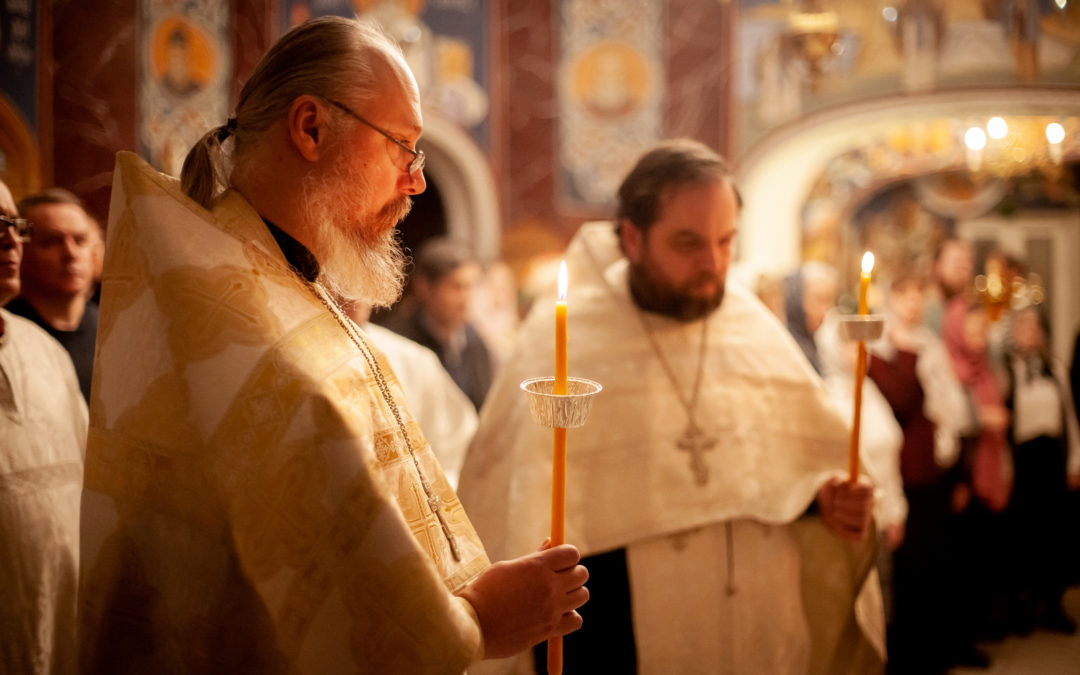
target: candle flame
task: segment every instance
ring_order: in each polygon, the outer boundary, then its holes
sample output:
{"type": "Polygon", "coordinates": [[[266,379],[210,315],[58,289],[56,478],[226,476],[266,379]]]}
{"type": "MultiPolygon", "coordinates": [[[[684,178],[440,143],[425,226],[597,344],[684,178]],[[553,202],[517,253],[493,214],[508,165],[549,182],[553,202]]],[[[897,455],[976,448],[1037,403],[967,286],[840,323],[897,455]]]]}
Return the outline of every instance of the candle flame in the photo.
{"type": "Polygon", "coordinates": [[[863,274],[869,275],[872,270],[874,265],[875,260],[874,256],[870,251],[866,251],[862,259],[861,267],[863,274]]]}
{"type": "Polygon", "coordinates": [[[568,284],[568,273],[565,260],[561,261],[558,276],[558,300],[562,301],[566,300],[568,284]]]}

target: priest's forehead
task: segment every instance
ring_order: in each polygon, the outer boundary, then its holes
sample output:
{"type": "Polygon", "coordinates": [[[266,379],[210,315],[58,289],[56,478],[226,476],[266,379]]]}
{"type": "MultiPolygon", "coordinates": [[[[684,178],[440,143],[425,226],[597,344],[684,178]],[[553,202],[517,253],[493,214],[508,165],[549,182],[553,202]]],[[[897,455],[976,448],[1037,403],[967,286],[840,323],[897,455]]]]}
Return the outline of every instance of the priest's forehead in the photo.
{"type": "Polygon", "coordinates": [[[717,181],[730,185],[735,193],[737,206],[741,206],[741,199],[726,160],[702,144],[682,139],[664,143],[642,156],[624,180],[618,191],[617,221],[628,221],[644,231],[661,217],[661,209],[672,194],[682,188],[717,181]]]}
{"type": "Polygon", "coordinates": [[[726,176],[707,177],[699,180],[670,183],[662,189],[658,196],[658,208],[652,220],[653,224],[663,217],[664,210],[673,197],[678,193],[689,188],[705,187],[712,184],[725,185],[729,187],[735,196],[736,205],[741,211],[742,199],[737,186],[731,178],[726,176]]]}

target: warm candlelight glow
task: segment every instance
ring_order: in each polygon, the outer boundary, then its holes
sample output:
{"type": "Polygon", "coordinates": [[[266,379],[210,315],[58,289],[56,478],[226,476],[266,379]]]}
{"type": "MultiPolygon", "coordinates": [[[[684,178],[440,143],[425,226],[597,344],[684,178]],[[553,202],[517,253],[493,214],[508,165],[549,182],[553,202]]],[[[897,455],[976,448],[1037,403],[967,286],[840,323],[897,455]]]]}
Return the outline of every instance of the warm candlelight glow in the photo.
{"type": "Polygon", "coordinates": [[[568,273],[565,261],[564,259],[560,264],[558,275],[558,300],[565,301],[567,297],[568,277],[568,273]]]}
{"type": "Polygon", "coordinates": [[[861,267],[863,274],[868,275],[870,274],[874,266],[875,258],[872,252],[866,251],[862,259],[861,267]]]}

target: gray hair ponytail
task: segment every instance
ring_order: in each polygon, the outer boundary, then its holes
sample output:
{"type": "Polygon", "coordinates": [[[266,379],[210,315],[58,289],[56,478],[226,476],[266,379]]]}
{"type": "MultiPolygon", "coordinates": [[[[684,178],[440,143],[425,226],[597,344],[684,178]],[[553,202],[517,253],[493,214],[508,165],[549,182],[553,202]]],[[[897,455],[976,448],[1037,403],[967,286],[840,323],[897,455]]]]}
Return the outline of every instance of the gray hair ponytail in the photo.
{"type": "Polygon", "coordinates": [[[192,148],[185,159],[181,173],[181,186],[186,195],[208,209],[220,190],[228,185],[224,144],[231,138],[233,142],[230,171],[240,165],[255,141],[275,122],[286,114],[293,100],[305,94],[329,98],[347,97],[351,104],[363,108],[372,102],[378,94],[379,74],[375,66],[379,59],[386,61],[386,54],[401,54],[397,44],[378,29],[353,19],[331,16],[313,19],[294,28],[281,38],[262,59],[240,92],[235,116],[224,125],[211,129],[192,148]]]}
{"type": "Polygon", "coordinates": [[[237,124],[236,118],[230,118],[226,124],[212,129],[208,132],[194,145],[185,158],[181,171],[181,187],[184,193],[207,209],[220,188],[224,188],[226,184],[226,175],[224,151],[222,146],[235,131],[237,124]]]}

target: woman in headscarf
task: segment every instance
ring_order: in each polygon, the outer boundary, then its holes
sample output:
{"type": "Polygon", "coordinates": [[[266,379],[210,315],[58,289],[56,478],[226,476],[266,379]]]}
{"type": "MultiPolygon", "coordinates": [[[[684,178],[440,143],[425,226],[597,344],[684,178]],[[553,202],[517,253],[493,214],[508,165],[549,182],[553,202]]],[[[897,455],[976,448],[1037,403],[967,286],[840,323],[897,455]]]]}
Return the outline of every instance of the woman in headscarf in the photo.
{"type": "Polygon", "coordinates": [[[1009,574],[1008,558],[1012,543],[1008,537],[1004,512],[1010,497],[1012,482],[1007,433],[1009,418],[998,378],[992,369],[988,354],[990,319],[985,308],[960,295],[946,305],[943,324],[943,339],[952,361],[954,371],[967,392],[979,427],[964,439],[960,464],[962,485],[967,485],[967,494],[957,493],[961,498],[954,500],[954,508],[958,513],[951,539],[955,543],[956,566],[966,573],[965,588],[970,595],[963,603],[970,608],[979,633],[986,637],[1001,637],[1009,627],[1007,602],[1004,590],[1009,574]]]}

